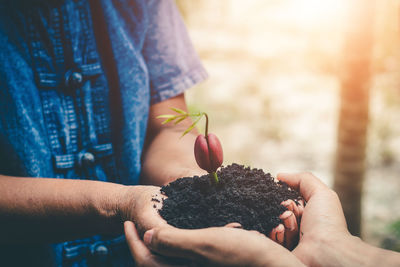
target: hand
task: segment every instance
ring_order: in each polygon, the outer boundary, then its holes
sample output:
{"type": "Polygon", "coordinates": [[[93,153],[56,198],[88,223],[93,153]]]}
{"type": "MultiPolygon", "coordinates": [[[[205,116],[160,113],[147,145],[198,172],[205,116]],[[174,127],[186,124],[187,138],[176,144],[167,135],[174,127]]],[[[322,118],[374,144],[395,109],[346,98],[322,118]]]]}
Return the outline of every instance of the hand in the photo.
{"type": "Polygon", "coordinates": [[[161,267],[167,267],[174,266],[167,263],[165,259],[152,253],[146,246],[141,239],[137,231],[134,223],[130,221],[124,221],[124,225],[126,240],[132,255],[135,261],[135,266],[142,267],[146,266],[161,267]]]}
{"type": "Polygon", "coordinates": [[[139,233],[143,234],[147,230],[165,225],[168,223],[158,214],[158,210],[162,207],[162,198],[165,198],[167,196],[162,195],[160,191],[160,187],[154,186],[130,186],[124,195],[122,199],[123,203],[121,208],[123,216],[123,221],[130,220],[135,222],[138,228],[139,233]]]}
{"type": "Polygon", "coordinates": [[[314,263],[316,251],[320,251],[319,246],[325,246],[327,242],[339,242],[337,241],[352,238],[348,231],[344,215],[342,210],[340,201],[336,193],[330,189],[317,178],[313,175],[309,173],[300,173],[298,174],[278,174],[277,179],[286,183],[291,187],[299,191],[307,203],[303,212],[300,229],[300,240],[298,245],[292,252],[307,265],[314,263]]]}
{"type": "Polygon", "coordinates": [[[129,222],[125,222],[125,232],[128,244],[138,266],[167,266],[163,259],[151,253],[152,251],[165,256],[191,259],[203,266],[296,266],[303,266],[301,262],[285,248],[277,244],[258,232],[232,228],[237,226],[237,224],[231,224],[230,227],[218,227],[195,230],[184,230],[175,228],[170,226],[156,228],[146,232],[144,236],[144,242],[139,239],[133,223],[129,222]]]}
{"type": "Polygon", "coordinates": [[[293,250],[293,254],[297,256],[306,266],[400,266],[400,254],[392,251],[385,250],[371,246],[364,242],[359,238],[353,236],[348,232],[345,219],[339,198],[335,192],[329,188],[313,175],[309,173],[299,173],[297,174],[278,174],[278,179],[286,183],[294,189],[298,190],[307,202],[303,212],[300,230],[300,240],[298,246],[293,250]]]}
{"type": "Polygon", "coordinates": [[[369,245],[358,238],[353,236],[348,232],[345,219],[339,199],[336,193],[330,189],[318,179],[310,173],[301,173],[299,174],[279,174],[278,179],[285,182],[293,188],[299,190],[301,194],[307,202],[303,214],[300,229],[300,242],[293,252],[303,263],[310,266],[399,266],[400,262],[400,254],[398,253],[377,248],[369,245]]]}

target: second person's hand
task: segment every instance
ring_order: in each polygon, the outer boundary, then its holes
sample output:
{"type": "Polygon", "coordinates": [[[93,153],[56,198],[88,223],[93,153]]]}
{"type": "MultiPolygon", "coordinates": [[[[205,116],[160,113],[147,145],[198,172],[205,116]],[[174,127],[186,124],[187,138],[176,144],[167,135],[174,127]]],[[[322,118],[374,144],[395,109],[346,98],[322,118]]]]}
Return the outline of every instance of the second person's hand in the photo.
{"type": "Polygon", "coordinates": [[[302,217],[300,228],[300,240],[298,246],[292,251],[302,262],[308,266],[399,266],[400,262],[400,254],[395,252],[381,249],[370,245],[362,241],[360,238],[353,236],[348,232],[346,222],[338,195],[330,189],[311,173],[298,173],[296,174],[279,174],[278,179],[283,181],[293,188],[299,190],[304,199],[307,201],[302,217]]]}

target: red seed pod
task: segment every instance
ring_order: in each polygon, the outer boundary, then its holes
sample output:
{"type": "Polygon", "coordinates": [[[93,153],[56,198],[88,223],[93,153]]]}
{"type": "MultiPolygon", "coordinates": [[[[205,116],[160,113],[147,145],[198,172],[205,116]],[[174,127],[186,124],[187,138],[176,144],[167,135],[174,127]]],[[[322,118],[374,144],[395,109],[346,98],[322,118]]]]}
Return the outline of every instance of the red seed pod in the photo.
{"type": "Polygon", "coordinates": [[[208,134],[209,154],[211,171],[214,172],[222,165],[223,161],[223,152],[221,144],[219,140],[216,135],[215,135],[211,133],[208,134]]]}
{"type": "Polygon", "coordinates": [[[209,171],[210,169],[210,165],[208,147],[207,142],[205,136],[201,134],[197,136],[194,147],[194,152],[196,161],[200,168],[205,169],[203,170],[209,171]]]}
{"type": "Polygon", "coordinates": [[[194,149],[195,157],[196,161],[200,168],[204,169],[210,173],[214,172],[222,165],[223,159],[223,154],[222,147],[218,138],[214,134],[210,133],[208,136],[208,145],[207,140],[204,135],[199,135],[196,139],[194,149]]]}

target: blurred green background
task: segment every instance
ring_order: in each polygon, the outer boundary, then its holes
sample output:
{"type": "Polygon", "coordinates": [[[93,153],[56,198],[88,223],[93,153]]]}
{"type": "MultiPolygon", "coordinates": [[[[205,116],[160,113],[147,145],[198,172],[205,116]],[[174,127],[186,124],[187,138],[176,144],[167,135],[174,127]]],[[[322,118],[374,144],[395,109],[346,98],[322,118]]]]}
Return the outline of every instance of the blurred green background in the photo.
{"type": "MultiPolygon", "coordinates": [[[[400,3],[396,0],[367,1],[374,13],[367,15],[365,25],[358,21],[345,0],[217,0],[199,0],[195,1],[177,0],[177,5],[181,11],[196,49],[210,75],[208,81],[190,90],[186,96],[191,110],[200,110],[208,112],[211,119],[210,130],[219,136],[224,149],[225,165],[235,162],[263,169],[275,175],[279,172],[311,171],[329,185],[333,185],[335,169],[335,157],[338,145],[338,124],[344,71],[354,83],[368,81],[369,99],[369,112],[367,137],[365,147],[365,179],[362,189],[362,212],[361,229],[363,239],[372,244],[392,249],[400,249],[400,145],[400,3]],[[346,39],[352,39],[348,29],[357,24],[359,30],[372,35],[372,45],[370,50],[360,47],[360,51],[368,51],[362,55],[368,58],[369,77],[348,74],[349,67],[343,58],[358,54],[356,49],[345,51],[346,39]]],[[[357,41],[362,46],[363,40],[357,41]]]]}

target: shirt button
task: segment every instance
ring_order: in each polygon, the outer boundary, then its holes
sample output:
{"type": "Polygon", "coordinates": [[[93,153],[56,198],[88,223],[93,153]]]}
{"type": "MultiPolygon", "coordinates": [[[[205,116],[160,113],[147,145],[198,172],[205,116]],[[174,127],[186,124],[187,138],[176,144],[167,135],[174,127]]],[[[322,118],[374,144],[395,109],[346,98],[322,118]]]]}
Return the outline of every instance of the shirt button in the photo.
{"type": "Polygon", "coordinates": [[[74,88],[78,87],[82,84],[83,80],[83,76],[82,73],[74,71],[68,71],[65,75],[65,86],[69,88],[74,88]]]}
{"type": "Polygon", "coordinates": [[[79,158],[79,164],[84,167],[89,167],[93,165],[95,161],[95,157],[92,153],[88,152],[85,152],[81,154],[79,158]]]}
{"type": "Polygon", "coordinates": [[[104,245],[97,245],[94,250],[94,254],[98,256],[104,256],[108,254],[108,248],[104,245]]]}

